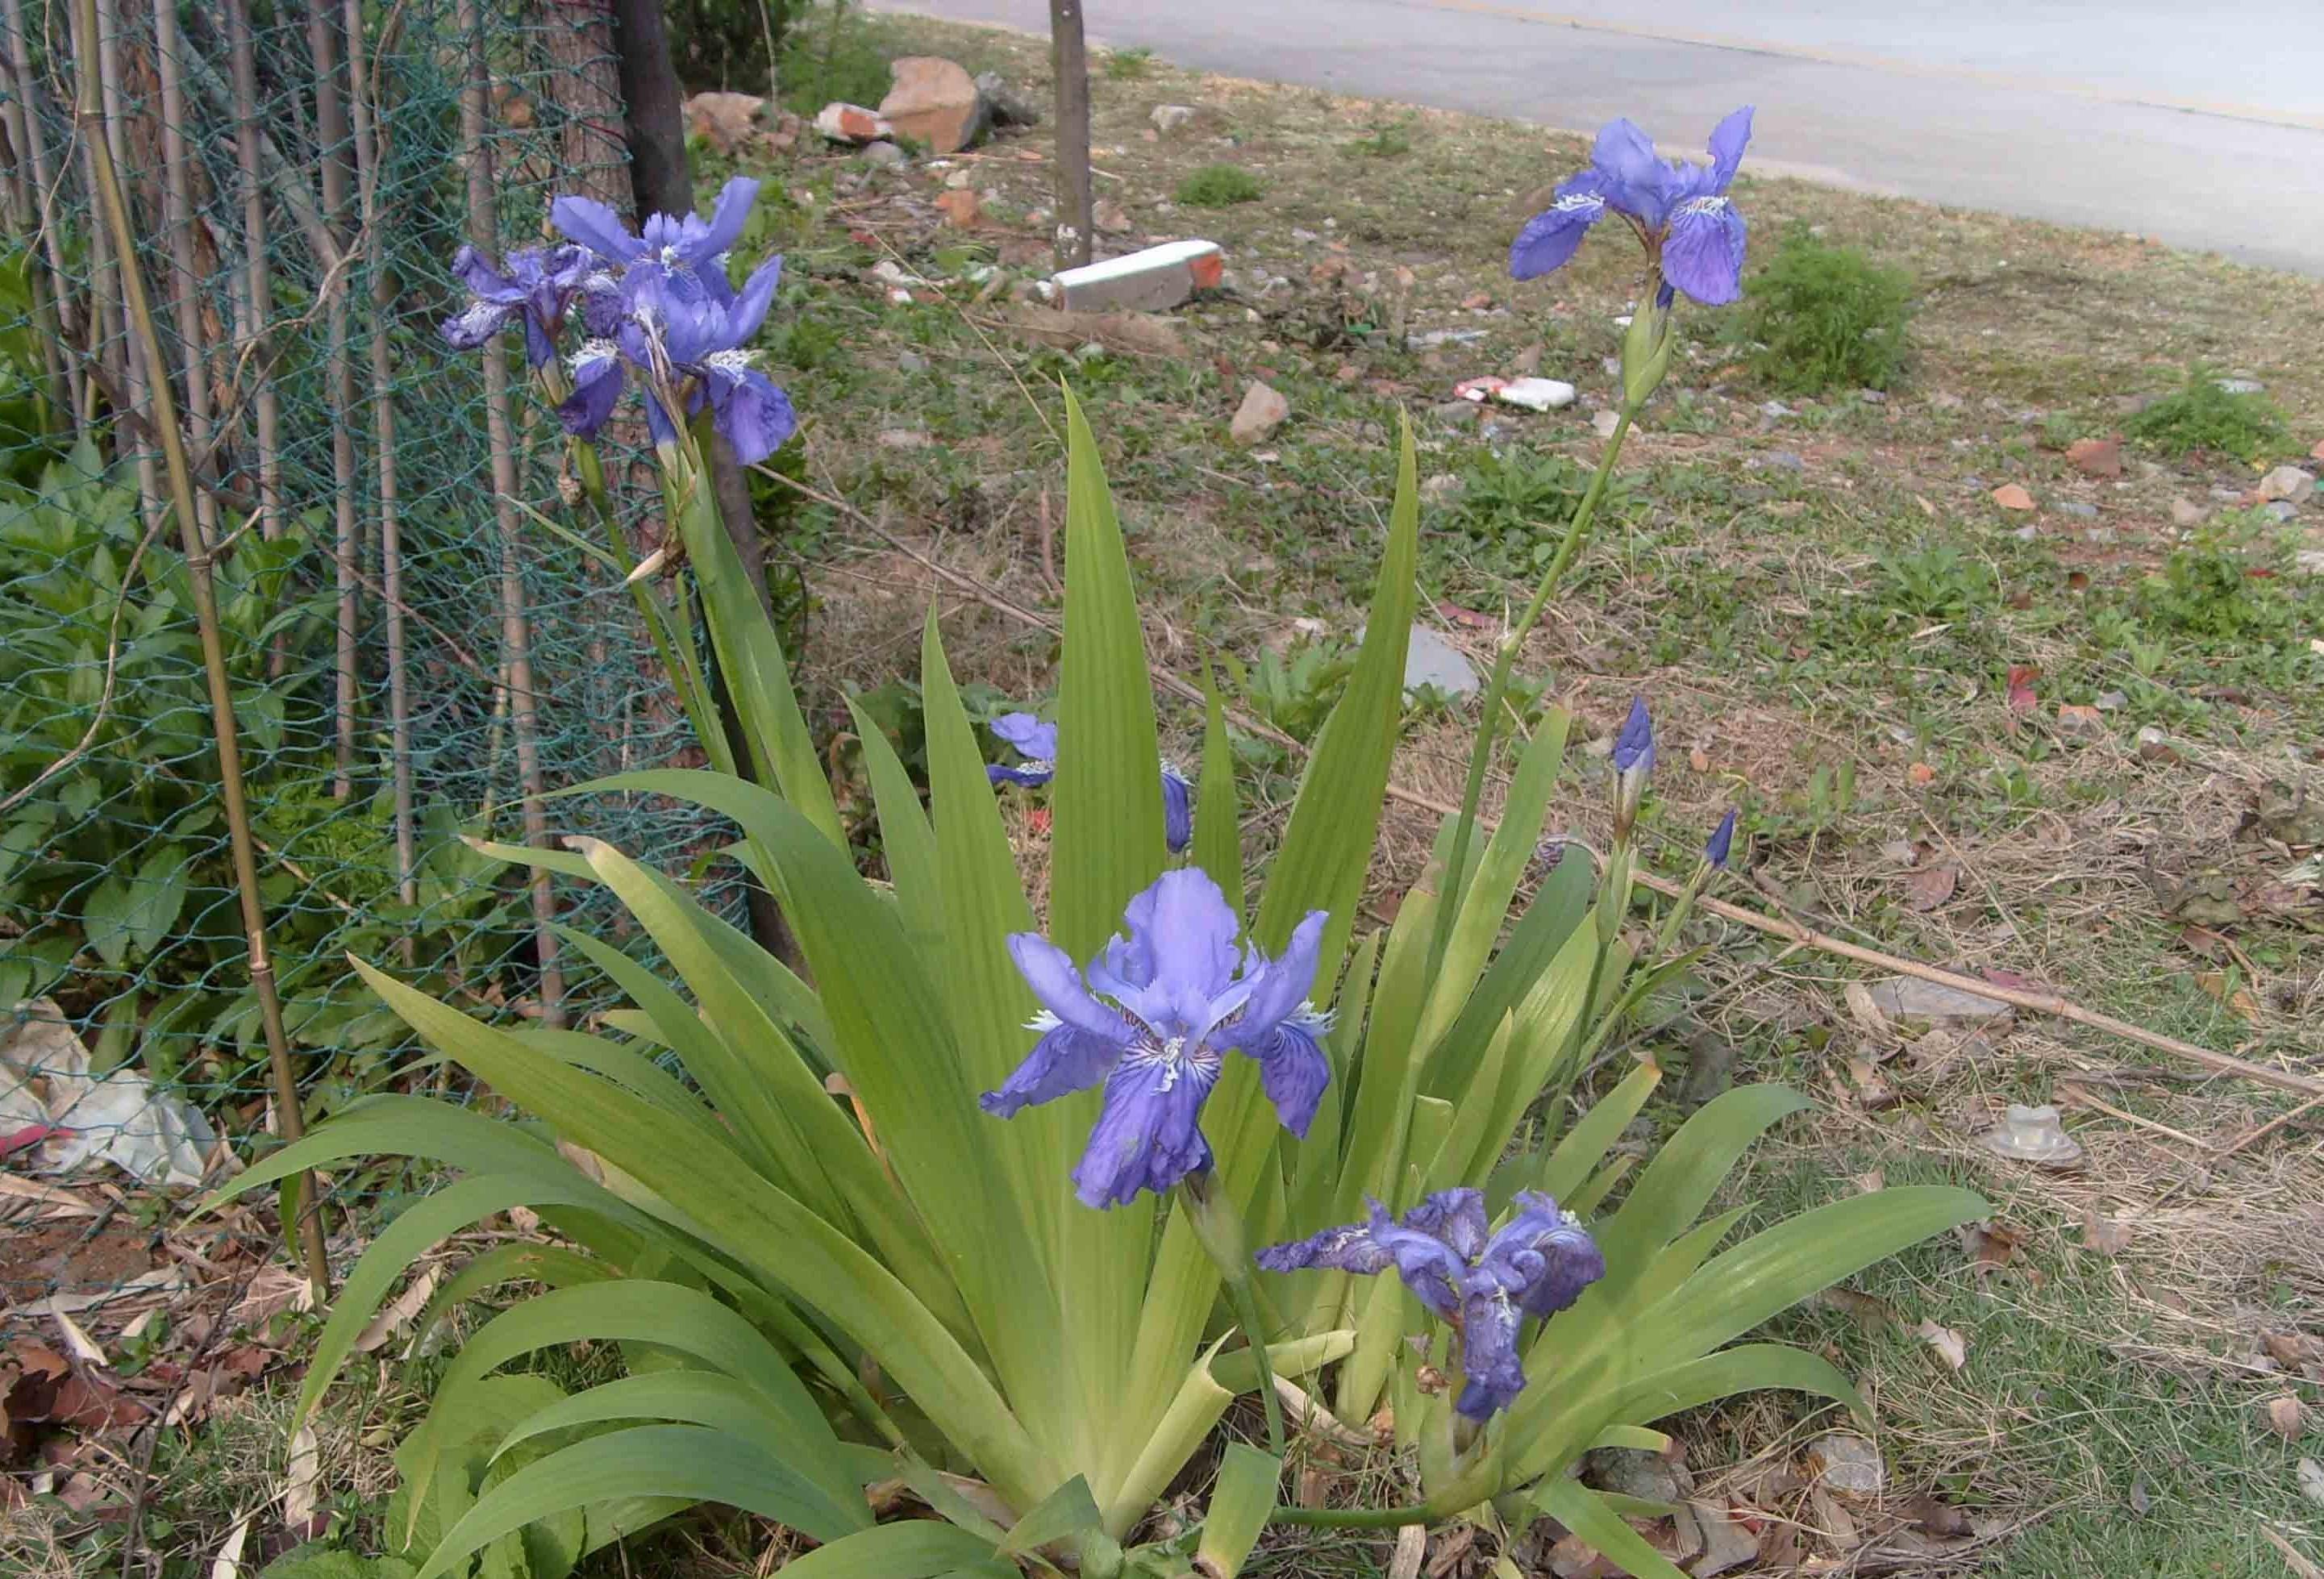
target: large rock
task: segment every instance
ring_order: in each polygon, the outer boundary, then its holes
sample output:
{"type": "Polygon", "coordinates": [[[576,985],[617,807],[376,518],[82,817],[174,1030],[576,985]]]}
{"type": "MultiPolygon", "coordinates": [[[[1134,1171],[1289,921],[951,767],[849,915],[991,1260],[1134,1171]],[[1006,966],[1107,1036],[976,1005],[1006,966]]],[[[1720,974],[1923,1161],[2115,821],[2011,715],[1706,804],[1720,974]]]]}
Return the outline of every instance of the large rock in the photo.
{"type": "Polygon", "coordinates": [[[986,105],[988,118],[994,126],[1031,126],[1039,124],[1040,113],[1038,106],[1017,93],[999,73],[988,70],[974,78],[974,86],[986,105]]]}
{"type": "Polygon", "coordinates": [[[2289,465],[2275,467],[2261,480],[2256,492],[2264,503],[2282,502],[2296,505],[2305,503],[2316,491],[2316,479],[2310,472],[2289,465]]]}
{"type": "Polygon", "coordinates": [[[690,134],[704,138],[718,153],[730,155],[756,139],[760,134],[759,116],[768,101],[761,96],[733,92],[706,92],[693,96],[685,102],[684,112],[690,134]]]}
{"type": "Polygon", "coordinates": [[[1164,310],[1185,301],[1196,290],[1217,289],[1223,282],[1223,254],[1215,242],[1185,239],[1148,248],[1137,253],[1060,272],[1052,280],[1058,305],[1073,310],[1164,310]]]}
{"type": "Polygon", "coordinates": [[[1191,106],[1177,105],[1157,105],[1150,111],[1149,119],[1157,133],[1167,135],[1178,130],[1194,120],[1197,112],[1191,106]]]}
{"type": "Polygon", "coordinates": [[[948,154],[968,147],[985,132],[988,106],[969,73],[956,62],[938,57],[907,57],[892,61],[893,84],[878,111],[900,134],[926,143],[935,153],[948,154]]]}

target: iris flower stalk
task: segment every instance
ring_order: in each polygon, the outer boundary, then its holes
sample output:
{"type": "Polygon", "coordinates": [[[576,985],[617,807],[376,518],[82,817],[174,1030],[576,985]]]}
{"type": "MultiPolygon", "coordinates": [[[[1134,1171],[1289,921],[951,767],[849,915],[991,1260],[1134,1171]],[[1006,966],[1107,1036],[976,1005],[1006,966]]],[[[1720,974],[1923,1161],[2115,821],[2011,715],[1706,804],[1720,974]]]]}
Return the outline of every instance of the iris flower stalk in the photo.
{"type": "Polygon", "coordinates": [[[1427,974],[1433,977],[1448,946],[1465,887],[1475,822],[1516,657],[1589,534],[1630,427],[1667,373],[1674,345],[1671,313],[1679,291],[1709,306],[1731,301],[1738,296],[1747,232],[1728,192],[1750,136],[1752,109],[1748,106],[1729,115],[1711,134],[1709,166],[1661,160],[1642,131],[1626,118],[1608,125],[1597,136],[1591,166],[1562,182],[1551,208],[1526,226],[1511,247],[1512,276],[1526,280],[1559,268],[1572,256],[1587,229],[1609,211],[1623,215],[1637,234],[1647,258],[1645,287],[1626,337],[1622,358],[1623,398],[1596,470],[1531,598],[1499,645],[1487,686],[1444,880],[1445,895],[1432,935],[1427,974]]]}

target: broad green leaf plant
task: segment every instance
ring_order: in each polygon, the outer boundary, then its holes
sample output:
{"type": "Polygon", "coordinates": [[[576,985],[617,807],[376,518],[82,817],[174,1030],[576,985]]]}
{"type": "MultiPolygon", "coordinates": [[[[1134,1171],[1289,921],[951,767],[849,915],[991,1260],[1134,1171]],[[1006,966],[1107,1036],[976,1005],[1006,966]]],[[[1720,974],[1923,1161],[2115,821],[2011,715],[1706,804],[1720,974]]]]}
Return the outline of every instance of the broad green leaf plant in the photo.
{"type": "MultiPolygon", "coordinates": [[[[718,521],[704,459],[715,413],[666,384],[658,451],[715,655],[734,694],[753,771],[638,771],[576,788],[687,799],[742,829],[733,851],[776,895],[805,956],[796,974],[669,876],[599,841],[487,851],[612,891],[667,965],[650,969],[600,937],[567,935],[629,997],[590,1031],[490,1027],[363,963],[385,1003],[521,1116],[510,1123],[447,1100],[377,1095],[246,1172],[234,1191],[381,1153],[430,1159],[450,1180],[385,1226],[354,1269],[320,1337],[298,1408],[309,1414],[407,1269],[450,1234],[522,1206],[556,1237],[485,1251],[439,1289],[423,1327],[493,1289],[520,1290],[452,1354],[410,1440],[391,1537],[434,1579],[499,1551],[551,1579],[588,1551],[697,1502],[773,1518],[819,1543],[788,1569],[806,1579],[1047,1572],[1236,1574],[1268,1521],[1375,1526],[1554,1516],[1642,1575],[1674,1573],[1568,1471],[1591,1445],[1659,1444],[1653,1421],[1748,1388],[1794,1388],[1864,1408],[1849,1379],[1812,1353],[1735,1339],[1811,1292],[1985,1208],[1965,1191],[1904,1188],[1856,1196],[1721,1248],[1743,1212],[1704,1214],[1751,1141],[1806,1102],[1780,1087],[1738,1088],[1696,1113],[1632,1179],[1610,1150],[1658,1077],[1643,1065],[1576,1114],[1577,1074],[1669,971],[1684,900],[1633,960],[1629,831],[1652,748],[1626,731],[1614,846],[1601,873],[1570,850],[1510,926],[1557,778],[1570,721],[1553,712],[1523,744],[1503,822],[1479,842],[1475,790],[1387,932],[1355,933],[1397,736],[1419,533],[1415,447],[1406,429],[1367,633],[1249,905],[1228,735],[1213,697],[1189,856],[1167,852],[1153,690],[1124,543],[1088,422],[1067,395],[1066,598],[1046,918],[1034,912],[933,614],[922,639],[927,800],[878,729],[858,720],[887,873],[872,882],[849,850],[781,651],[718,521]],[[1400,1508],[1280,1507],[1283,1432],[1370,1421],[1384,1405],[1417,1466],[1421,1500],[1400,1508]],[[1270,1415],[1268,1450],[1230,1445],[1197,1527],[1139,1545],[1150,1510],[1211,1440],[1236,1395],[1257,1391],[1270,1415]],[[571,1393],[510,1365],[583,1339],[620,1352],[624,1374],[571,1393]],[[881,1523],[900,1487],[938,1517],[881,1523]]],[[[1535,602],[1536,614],[1587,529],[1618,439],[1535,602]]],[[[1510,658],[1503,655],[1477,758],[1489,759],[1510,658]]],[[[1655,309],[1643,355],[1667,365],[1667,315],[1655,309]]]]}

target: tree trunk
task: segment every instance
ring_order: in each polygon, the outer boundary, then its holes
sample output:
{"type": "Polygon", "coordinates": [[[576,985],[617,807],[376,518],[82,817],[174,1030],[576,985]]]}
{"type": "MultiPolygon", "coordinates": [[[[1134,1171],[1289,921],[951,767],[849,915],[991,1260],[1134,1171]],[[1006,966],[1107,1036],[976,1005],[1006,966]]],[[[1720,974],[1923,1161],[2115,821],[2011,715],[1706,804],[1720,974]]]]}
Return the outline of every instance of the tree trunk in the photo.
{"type": "Polygon", "coordinates": [[[548,86],[565,116],[560,148],[566,189],[620,208],[628,186],[622,159],[623,141],[622,98],[609,0],[542,0],[549,54],[556,66],[548,86]]]}
{"type": "MultiPolygon", "coordinates": [[[[682,90],[676,77],[659,0],[610,0],[630,152],[630,180],[639,215],[693,213],[696,200],[687,152],[682,90]]],[[[771,617],[773,602],[765,579],[763,553],[747,480],[723,439],[713,441],[710,458],[722,520],[752,589],[771,617]]],[[[804,964],[795,939],[770,894],[753,880],[746,880],[746,896],[753,935],[763,947],[797,969],[804,964]]],[[[721,672],[711,676],[722,723],[733,748],[738,771],[749,774],[751,759],[739,718],[721,672]]],[[[794,684],[799,679],[802,666],[793,661],[794,684]]]]}
{"type": "Polygon", "coordinates": [[[1056,125],[1056,157],[1057,222],[1055,248],[1060,267],[1085,264],[1091,262],[1093,227],[1093,199],[1090,153],[1090,107],[1088,71],[1082,0],[1050,0],[1056,125]]]}

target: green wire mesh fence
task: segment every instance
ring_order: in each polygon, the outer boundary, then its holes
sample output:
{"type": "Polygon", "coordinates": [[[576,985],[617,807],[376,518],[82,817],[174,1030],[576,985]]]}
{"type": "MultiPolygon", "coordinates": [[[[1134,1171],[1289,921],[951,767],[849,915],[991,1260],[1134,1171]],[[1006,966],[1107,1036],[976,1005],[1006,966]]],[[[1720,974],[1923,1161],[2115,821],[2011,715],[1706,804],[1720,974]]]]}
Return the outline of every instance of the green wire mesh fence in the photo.
{"type": "MultiPolygon", "coordinates": [[[[548,923],[619,927],[576,889],[540,911],[528,874],[473,852],[464,837],[522,841],[535,813],[676,868],[722,841],[696,817],[634,799],[541,803],[540,793],[619,768],[696,760],[616,576],[495,494],[484,356],[448,352],[437,328],[464,300],[448,272],[481,196],[497,248],[540,238],[555,193],[627,194],[602,16],[559,0],[244,0],[154,8],[148,0],[99,0],[96,40],[82,38],[73,0],[0,0],[7,168],[0,294],[0,1168],[51,1179],[114,1164],[153,1185],[190,1185],[224,1142],[246,1150],[268,1124],[264,1045],[231,881],[204,671],[145,391],[169,378],[201,487],[288,1030],[310,1105],[327,1106],[401,1078],[411,1042],[344,964],[353,951],[509,1021],[554,1024],[586,1012],[602,983],[554,943],[548,923]],[[130,191],[138,255],[116,257],[91,199],[94,170],[73,97],[85,63],[98,71],[107,142],[130,191]],[[123,265],[141,269],[163,334],[162,366],[146,366],[124,323],[123,265]]],[[[520,365],[508,442],[521,500],[557,514],[560,437],[523,396],[520,365]]],[[[0,1304],[39,1296],[57,1269],[0,1254],[0,1304]]]]}

